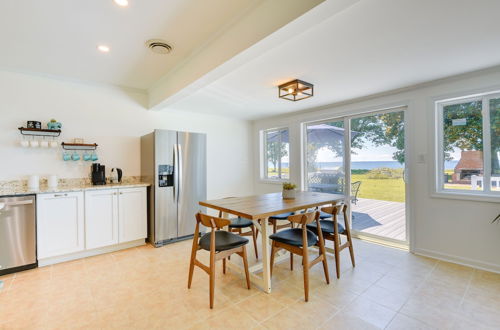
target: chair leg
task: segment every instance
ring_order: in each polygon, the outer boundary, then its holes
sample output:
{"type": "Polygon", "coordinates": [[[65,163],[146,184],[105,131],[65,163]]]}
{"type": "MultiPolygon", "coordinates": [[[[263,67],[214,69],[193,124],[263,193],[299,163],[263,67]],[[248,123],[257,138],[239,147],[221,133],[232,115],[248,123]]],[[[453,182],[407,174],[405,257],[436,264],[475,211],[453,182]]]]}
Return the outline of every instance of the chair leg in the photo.
{"type": "Polygon", "coordinates": [[[322,261],[325,275],[325,278],[328,285],[330,283],[328,267],[327,263],[327,259],[325,245],[325,241],[323,240],[319,242],[319,245],[320,255],[322,255],[323,259],[322,261]]]}
{"type": "MultiPolygon", "coordinates": [[[[193,243],[192,251],[191,255],[189,271],[188,282],[188,289],[191,287],[194,270],[194,260],[196,259],[197,249],[197,244],[195,243],[193,243]]],[[[194,238],[194,240],[197,240],[196,234],[194,238]]]]}
{"type": "Polygon", "coordinates": [[[272,278],[273,267],[274,265],[275,249],[275,244],[273,240],[272,243],[271,247],[270,262],[270,274],[272,278]]]}
{"type": "Polygon", "coordinates": [[[210,280],[210,308],[212,309],[214,305],[214,297],[215,277],[215,253],[211,253],[210,258],[210,272],[209,276],[210,280]]]}
{"type": "Polygon", "coordinates": [[[334,250],[336,269],[336,273],[338,280],[340,277],[340,257],[339,248],[340,250],[339,242],[338,233],[334,238],[334,250]]]}
{"type": "Polygon", "coordinates": [[[273,234],[277,232],[277,220],[275,219],[272,220],[273,226],[273,234]]]}
{"type": "MultiPolygon", "coordinates": [[[[293,264],[294,262],[293,253],[290,252],[290,268],[292,272],[293,270],[293,264]]],[[[293,230],[294,226],[294,223],[292,222],[290,222],[290,226],[293,230]]]]}
{"type": "MultiPolygon", "coordinates": [[[[305,301],[308,302],[309,294],[309,264],[308,255],[306,251],[303,256],[303,271],[304,283],[304,287],[305,301]]],[[[305,251],[307,248],[306,246],[305,251]]]]}
{"type": "Polygon", "coordinates": [[[246,246],[243,246],[243,249],[242,254],[244,266],[246,279],[247,288],[250,290],[251,286],[250,285],[250,278],[248,264],[246,249],[246,246]]]}
{"type": "Polygon", "coordinates": [[[223,258],[223,274],[226,274],[226,258],[223,258]]]}
{"type": "Polygon", "coordinates": [[[348,233],[347,238],[349,245],[349,249],[352,265],[354,268],[355,266],[355,260],[353,247],[352,240],[350,233],[348,233]]]}
{"type": "Polygon", "coordinates": [[[257,234],[256,230],[257,230],[253,224],[251,227],[253,239],[255,254],[256,259],[258,259],[258,255],[257,240],[257,234]]]}

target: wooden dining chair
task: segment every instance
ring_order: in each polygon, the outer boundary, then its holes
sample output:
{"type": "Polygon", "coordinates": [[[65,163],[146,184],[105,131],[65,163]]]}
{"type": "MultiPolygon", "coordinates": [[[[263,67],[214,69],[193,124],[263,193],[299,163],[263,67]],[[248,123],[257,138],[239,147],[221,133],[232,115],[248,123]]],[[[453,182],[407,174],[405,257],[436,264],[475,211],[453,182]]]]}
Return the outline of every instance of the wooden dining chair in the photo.
{"type": "Polygon", "coordinates": [[[352,265],[355,268],[355,260],[349,222],[347,215],[347,205],[343,203],[336,205],[322,208],[321,211],[332,215],[332,219],[326,220],[321,220],[317,223],[312,223],[307,225],[308,229],[316,233],[322,232],[325,240],[333,241],[336,267],[337,278],[340,278],[340,251],[346,248],[349,248],[352,265]],[[344,220],[344,226],[338,222],[338,215],[342,212],[344,220]],[[340,235],[346,236],[346,243],[342,244],[340,237],[340,235]],[[317,230],[318,226],[322,229],[319,231],[317,230]]]}
{"type": "MultiPolygon", "coordinates": [[[[231,232],[236,233],[241,236],[253,236],[253,241],[255,256],[258,260],[257,234],[258,234],[257,229],[251,220],[238,216],[237,218],[233,218],[229,219],[230,223],[228,226],[228,230],[231,232]],[[242,231],[246,228],[250,228],[250,231],[242,231]]],[[[222,213],[220,210],[219,214],[219,218],[222,218],[222,213]]]]}
{"type": "Polygon", "coordinates": [[[210,307],[212,310],[214,303],[215,273],[215,261],[223,259],[223,268],[225,274],[225,265],[227,257],[235,253],[242,257],[245,271],[247,288],[250,289],[250,282],[246,249],[246,244],[248,243],[248,239],[224,230],[220,230],[221,228],[230,225],[230,220],[221,218],[210,216],[200,212],[196,214],[196,221],[195,234],[193,241],[190,263],[188,283],[188,290],[191,286],[194,269],[194,266],[198,266],[209,275],[210,291],[210,307]],[[196,258],[197,251],[202,249],[210,252],[210,265],[206,266],[196,258]],[[198,236],[200,224],[211,228],[211,231],[202,235],[198,241],[198,236]]]}
{"type": "Polygon", "coordinates": [[[304,279],[304,286],[305,300],[307,303],[309,296],[309,269],[318,262],[322,262],[327,284],[329,284],[329,276],[323,237],[321,231],[318,232],[318,236],[307,228],[307,224],[315,222],[319,225],[319,212],[312,212],[288,216],[288,220],[293,223],[297,224],[302,228],[291,228],[280,231],[269,236],[272,241],[271,256],[271,275],[273,270],[275,254],[279,250],[284,249],[294,254],[302,256],[302,260],[304,279]],[[319,256],[309,263],[309,253],[308,248],[315,245],[319,245],[319,256]]]}

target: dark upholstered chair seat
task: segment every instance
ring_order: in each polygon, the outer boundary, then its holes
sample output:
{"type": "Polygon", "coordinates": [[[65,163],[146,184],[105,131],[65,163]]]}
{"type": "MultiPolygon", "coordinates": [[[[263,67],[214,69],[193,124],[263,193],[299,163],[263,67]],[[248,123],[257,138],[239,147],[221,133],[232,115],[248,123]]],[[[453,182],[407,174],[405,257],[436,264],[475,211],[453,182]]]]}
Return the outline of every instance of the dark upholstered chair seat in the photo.
{"type": "MultiPolygon", "coordinates": [[[[248,244],[248,239],[232,233],[225,231],[219,230],[215,232],[215,251],[223,251],[228,250],[242,246],[248,244]]],[[[210,233],[205,233],[201,238],[199,242],[200,247],[205,250],[210,251],[210,233]]]]}
{"type": "Polygon", "coordinates": [[[239,218],[230,219],[231,223],[229,226],[229,228],[245,228],[249,227],[253,225],[253,222],[250,220],[245,218],[237,217],[239,218]]]}
{"type": "MultiPolygon", "coordinates": [[[[334,222],[331,220],[320,220],[320,226],[322,230],[323,233],[332,234],[334,233],[334,222]]],[[[307,228],[315,233],[317,233],[317,225],[314,221],[313,223],[307,225],[307,228]]],[[[338,223],[338,228],[339,234],[344,234],[345,230],[344,226],[340,223],[338,223]]]]}
{"type": "Polygon", "coordinates": [[[332,214],[327,213],[322,211],[320,211],[320,219],[330,219],[332,218],[332,214]]]}
{"type": "MultiPolygon", "coordinates": [[[[269,238],[275,241],[289,245],[298,246],[303,246],[302,235],[302,228],[294,228],[292,229],[286,229],[278,232],[269,236],[269,238]]],[[[314,233],[307,229],[307,234],[308,246],[313,246],[318,242],[318,238],[314,233]]]]}
{"type": "Polygon", "coordinates": [[[284,213],[276,215],[270,216],[269,219],[286,220],[287,220],[289,216],[293,215],[295,213],[291,212],[286,212],[288,213],[284,213]]]}

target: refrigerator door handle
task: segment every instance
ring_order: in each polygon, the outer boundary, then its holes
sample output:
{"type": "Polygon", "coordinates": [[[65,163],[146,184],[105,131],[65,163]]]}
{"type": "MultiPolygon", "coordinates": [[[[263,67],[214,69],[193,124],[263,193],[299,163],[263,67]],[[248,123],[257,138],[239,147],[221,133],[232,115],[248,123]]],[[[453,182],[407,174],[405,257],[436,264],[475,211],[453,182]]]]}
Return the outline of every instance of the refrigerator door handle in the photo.
{"type": "Polygon", "coordinates": [[[173,193],[173,198],[175,203],[178,199],[177,197],[178,191],[177,183],[178,181],[178,167],[179,169],[178,162],[178,155],[177,144],[174,144],[173,147],[173,156],[174,174],[173,193]]]}
{"type": "Polygon", "coordinates": [[[182,153],[182,149],[180,144],[177,144],[178,165],[178,184],[177,199],[177,203],[179,202],[180,196],[182,190],[183,182],[182,165],[183,167],[182,153]]]}

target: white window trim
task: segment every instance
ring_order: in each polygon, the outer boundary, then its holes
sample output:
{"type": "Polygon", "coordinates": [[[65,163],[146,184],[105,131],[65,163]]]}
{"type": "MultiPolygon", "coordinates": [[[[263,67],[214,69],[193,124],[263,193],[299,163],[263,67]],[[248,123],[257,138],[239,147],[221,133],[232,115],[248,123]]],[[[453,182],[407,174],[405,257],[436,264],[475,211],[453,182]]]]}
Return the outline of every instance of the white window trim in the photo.
{"type": "MultiPolygon", "coordinates": [[[[260,178],[259,182],[264,183],[278,184],[280,185],[285,182],[290,182],[291,174],[291,168],[290,170],[291,165],[289,160],[289,179],[279,178],[268,178],[267,175],[267,152],[266,147],[267,143],[266,138],[266,133],[272,131],[287,130],[289,135],[289,148],[288,155],[289,159],[291,158],[290,153],[291,153],[290,138],[290,131],[289,127],[283,126],[285,127],[278,127],[260,130],[260,157],[261,161],[260,162],[261,165],[260,178]]],[[[280,166],[281,169],[281,163],[280,166]]]]}
{"type": "Polygon", "coordinates": [[[452,199],[482,201],[491,202],[500,202],[500,192],[491,191],[490,179],[491,177],[491,138],[490,134],[491,130],[490,113],[489,103],[491,99],[500,98],[500,91],[492,91],[490,92],[479,93],[434,101],[434,117],[435,129],[434,148],[435,152],[434,175],[434,187],[431,197],[452,199]],[[444,175],[443,130],[443,107],[448,105],[457,104],[478,100],[482,100],[483,136],[483,191],[473,191],[454,189],[444,189],[444,175]]]}

